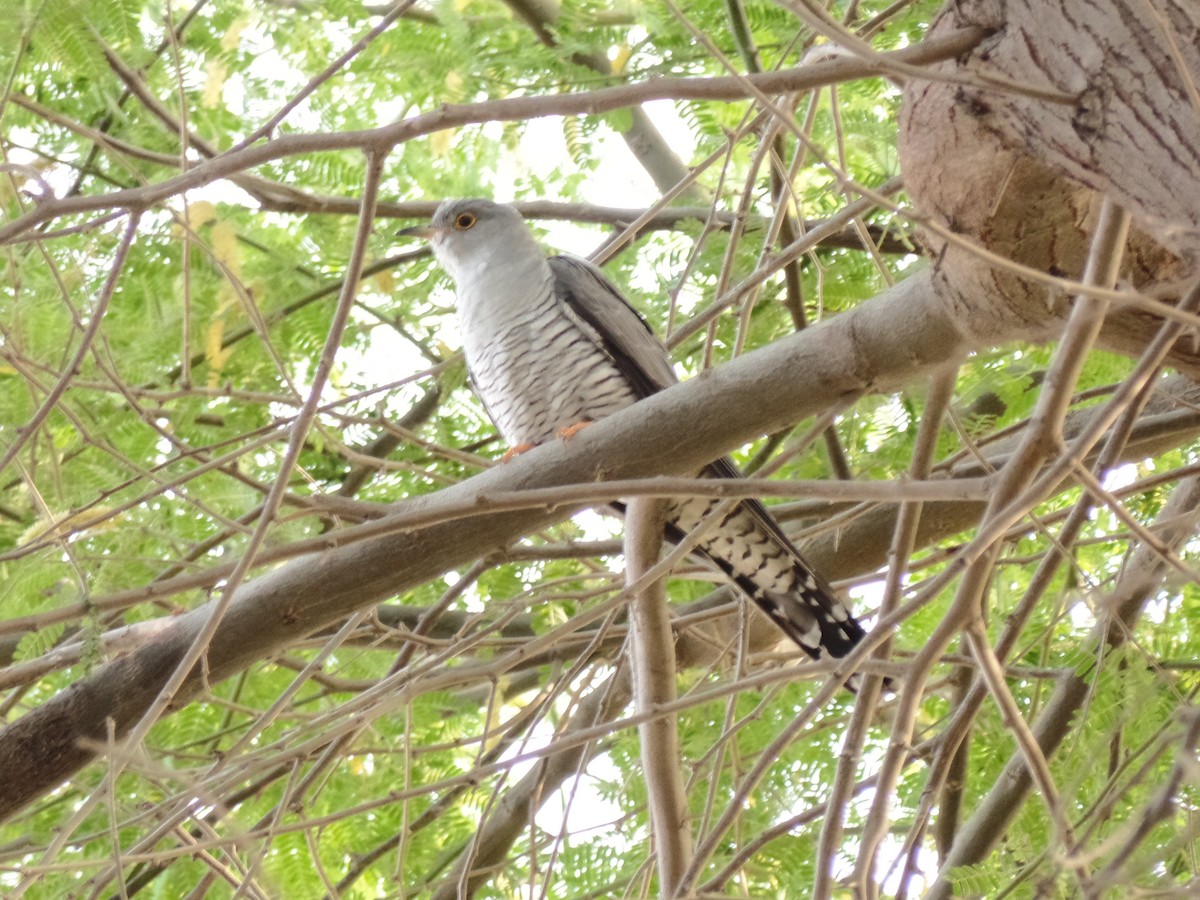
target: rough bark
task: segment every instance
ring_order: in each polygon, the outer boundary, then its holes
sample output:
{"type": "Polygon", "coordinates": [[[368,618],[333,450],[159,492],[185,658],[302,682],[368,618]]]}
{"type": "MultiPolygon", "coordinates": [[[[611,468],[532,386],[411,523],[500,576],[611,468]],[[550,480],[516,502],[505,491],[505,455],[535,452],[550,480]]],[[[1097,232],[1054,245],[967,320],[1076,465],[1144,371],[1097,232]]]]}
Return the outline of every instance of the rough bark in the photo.
{"type": "MultiPolygon", "coordinates": [[[[1168,0],[1043,3],[1032,0],[968,0],[948,6],[932,34],[969,24],[988,28],[993,34],[969,55],[936,67],[947,75],[1008,80],[1030,90],[982,89],[944,82],[910,82],[905,91],[900,146],[906,189],[930,222],[995,255],[1050,275],[1079,279],[1101,197],[1109,196],[1130,211],[1134,220],[1122,274],[1123,283],[1148,296],[1174,303],[1200,264],[1200,123],[1194,86],[1200,81],[1200,7],[1168,0]],[[1045,99],[1046,92],[1063,97],[1061,103],[1045,99]]],[[[924,235],[935,262],[934,286],[940,299],[985,344],[1017,327],[1036,340],[1054,336],[1068,298],[1064,293],[997,263],[931,229],[924,235]]],[[[1157,316],[1129,307],[1109,315],[1101,339],[1108,348],[1135,354],[1157,328],[1157,316]]],[[[1198,372],[1190,341],[1180,345],[1171,362],[1193,375],[1198,372]]]]}

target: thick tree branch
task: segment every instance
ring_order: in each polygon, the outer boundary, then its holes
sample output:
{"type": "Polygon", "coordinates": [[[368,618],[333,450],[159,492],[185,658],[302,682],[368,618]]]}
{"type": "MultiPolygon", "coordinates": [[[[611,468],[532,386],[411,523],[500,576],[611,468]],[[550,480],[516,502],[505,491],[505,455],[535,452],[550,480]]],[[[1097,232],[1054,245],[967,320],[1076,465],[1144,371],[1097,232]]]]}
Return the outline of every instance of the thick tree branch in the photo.
{"type": "MultiPolygon", "coordinates": [[[[244,585],[224,617],[207,653],[205,678],[217,682],[346,615],[474,559],[564,515],[564,510],[523,510],[462,518],[408,531],[403,524],[406,514],[420,516],[492,492],[606,478],[689,472],[736,445],[865,392],[909,380],[965,349],[951,324],[922,314],[927,294],[919,276],[851,312],[692,379],[586,429],[569,446],[547,445],[444,491],[401,504],[393,519],[396,532],[296,560],[244,585]]],[[[206,605],[172,621],[158,640],[101,668],[0,733],[0,769],[10,774],[0,785],[0,816],[8,816],[93,757],[79,742],[103,739],[106,719],[112,718],[119,736],[140,717],[210,614],[206,605]]],[[[195,669],[177,693],[177,704],[192,698],[204,683],[195,669]]]]}

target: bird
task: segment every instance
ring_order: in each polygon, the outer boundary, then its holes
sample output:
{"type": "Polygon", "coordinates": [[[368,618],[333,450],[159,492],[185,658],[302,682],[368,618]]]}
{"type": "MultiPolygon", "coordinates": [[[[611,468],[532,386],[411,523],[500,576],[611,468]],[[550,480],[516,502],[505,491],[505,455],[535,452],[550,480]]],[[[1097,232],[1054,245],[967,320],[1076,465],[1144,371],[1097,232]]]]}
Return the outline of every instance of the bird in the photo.
{"type": "MultiPolygon", "coordinates": [[[[397,234],[427,239],[439,263],[455,283],[457,312],[469,377],[489,416],[509,446],[517,450],[533,447],[625,408],[678,382],[667,350],[644,319],[598,266],[570,255],[546,255],[516,207],[486,199],[452,199],[441,202],[428,224],[401,229],[397,234]]],[[[724,504],[719,523],[706,531],[692,551],[714,565],[803,651],[813,658],[846,656],[867,633],[835,590],[808,562],[762,503],[752,498],[732,503],[716,498],[692,497],[668,501],[666,536],[677,543],[724,504]]],[[[726,456],[705,466],[702,475],[720,478],[742,477],[734,462],[726,456]]]]}

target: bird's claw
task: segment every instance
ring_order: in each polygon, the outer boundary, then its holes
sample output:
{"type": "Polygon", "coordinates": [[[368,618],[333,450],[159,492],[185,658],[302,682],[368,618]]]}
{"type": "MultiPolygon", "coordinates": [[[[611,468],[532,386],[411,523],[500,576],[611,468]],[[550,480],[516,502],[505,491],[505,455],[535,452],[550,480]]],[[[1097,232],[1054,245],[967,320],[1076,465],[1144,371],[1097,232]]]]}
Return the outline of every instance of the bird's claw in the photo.
{"type": "Polygon", "coordinates": [[[517,456],[535,448],[537,445],[533,443],[524,442],[508,449],[503,455],[500,460],[501,463],[506,463],[517,456]]]}
{"type": "Polygon", "coordinates": [[[569,440],[585,428],[594,423],[589,419],[585,419],[573,424],[559,428],[556,433],[559,438],[565,442],[569,440]]]}

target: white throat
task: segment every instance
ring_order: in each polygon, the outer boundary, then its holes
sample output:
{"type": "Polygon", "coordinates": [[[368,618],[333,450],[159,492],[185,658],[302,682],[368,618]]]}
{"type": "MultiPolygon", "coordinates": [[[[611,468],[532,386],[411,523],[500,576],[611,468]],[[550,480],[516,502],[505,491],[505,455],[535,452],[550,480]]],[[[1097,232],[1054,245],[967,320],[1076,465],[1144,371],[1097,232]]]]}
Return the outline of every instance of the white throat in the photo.
{"type": "Polygon", "coordinates": [[[487,248],[480,247],[447,265],[456,283],[457,309],[466,352],[469,360],[473,353],[507,330],[514,323],[523,319],[524,315],[552,298],[553,276],[542,250],[531,240],[514,242],[516,246],[504,246],[500,241],[487,248]]]}

